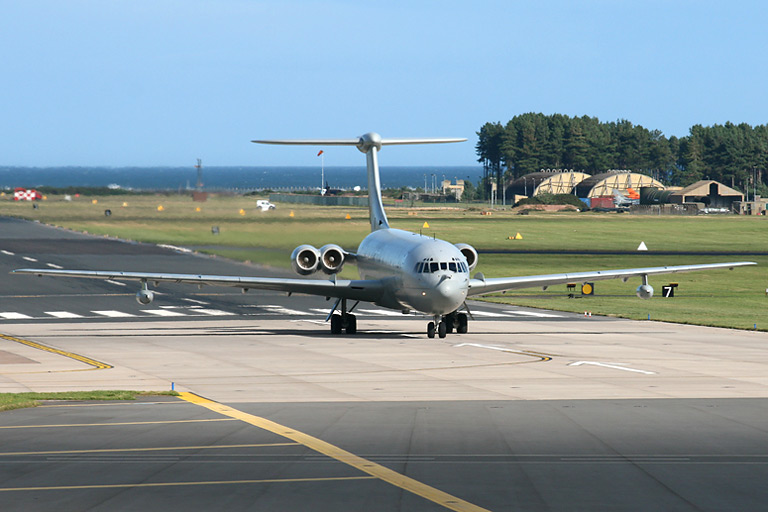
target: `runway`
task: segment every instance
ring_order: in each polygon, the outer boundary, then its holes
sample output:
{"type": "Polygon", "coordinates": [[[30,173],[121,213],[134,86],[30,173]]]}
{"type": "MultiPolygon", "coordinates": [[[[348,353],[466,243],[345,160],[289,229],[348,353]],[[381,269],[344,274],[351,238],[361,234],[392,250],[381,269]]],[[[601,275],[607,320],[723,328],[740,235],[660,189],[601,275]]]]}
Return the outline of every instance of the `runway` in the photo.
{"type": "MultiPolygon", "coordinates": [[[[8,276],[0,296],[0,391],[102,389],[181,390],[186,398],[143,399],[136,403],[55,404],[35,409],[0,413],[0,508],[8,510],[63,510],[208,509],[254,510],[763,510],[768,504],[764,483],[768,474],[768,337],[762,333],[621,320],[488,304],[475,304],[469,334],[429,340],[423,333],[426,318],[387,313],[372,305],[359,305],[358,336],[332,336],[323,321],[329,304],[322,298],[167,285],[153,304],[141,307],[133,298],[135,290],[111,282],[8,276]]],[[[0,271],[32,266],[265,275],[266,270],[214,258],[84,236],[23,221],[0,219],[0,271]]]]}

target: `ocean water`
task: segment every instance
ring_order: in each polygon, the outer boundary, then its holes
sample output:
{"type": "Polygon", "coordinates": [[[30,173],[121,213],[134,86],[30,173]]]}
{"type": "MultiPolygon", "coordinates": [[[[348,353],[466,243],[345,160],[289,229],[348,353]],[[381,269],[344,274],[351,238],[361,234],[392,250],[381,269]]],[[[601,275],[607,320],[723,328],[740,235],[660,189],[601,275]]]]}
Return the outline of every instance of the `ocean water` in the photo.
{"type": "MultiPolygon", "coordinates": [[[[102,187],[116,185],[122,188],[141,190],[174,190],[194,188],[197,182],[197,170],[192,167],[144,167],[140,168],[122,167],[118,168],[96,167],[50,167],[44,168],[0,167],[0,188],[26,187],[31,188],[43,186],[62,187],[72,186],[102,187]]],[[[303,190],[321,187],[321,167],[203,167],[202,174],[204,189],[209,191],[224,190],[246,191],[268,188],[278,190],[303,190]]],[[[432,187],[434,182],[439,187],[443,179],[469,179],[476,185],[482,174],[482,167],[477,166],[445,167],[382,167],[380,171],[383,188],[416,187],[432,187]]],[[[351,189],[356,186],[367,188],[366,167],[326,167],[324,171],[326,183],[332,188],[351,189]]]]}

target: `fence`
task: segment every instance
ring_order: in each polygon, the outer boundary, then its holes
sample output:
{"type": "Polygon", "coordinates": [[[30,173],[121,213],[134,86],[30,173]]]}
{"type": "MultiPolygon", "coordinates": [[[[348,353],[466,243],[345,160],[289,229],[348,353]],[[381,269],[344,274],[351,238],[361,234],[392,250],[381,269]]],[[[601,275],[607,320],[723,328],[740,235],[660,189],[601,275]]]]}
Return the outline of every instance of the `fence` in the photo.
{"type": "Polygon", "coordinates": [[[330,196],[291,194],[274,193],[269,195],[270,202],[280,202],[298,204],[305,204],[329,206],[349,206],[368,207],[369,203],[368,197],[360,196],[330,196]]]}

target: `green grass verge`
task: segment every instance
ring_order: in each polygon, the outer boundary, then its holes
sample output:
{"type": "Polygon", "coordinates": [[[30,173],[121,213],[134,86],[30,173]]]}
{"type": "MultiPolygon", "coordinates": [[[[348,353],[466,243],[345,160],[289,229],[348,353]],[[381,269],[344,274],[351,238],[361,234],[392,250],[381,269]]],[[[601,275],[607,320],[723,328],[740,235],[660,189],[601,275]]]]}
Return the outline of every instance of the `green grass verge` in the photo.
{"type": "Polygon", "coordinates": [[[0,411],[6,411],[16,409],[32,407],[38,406],[40,401],[54,400],[79,401],[120,400],[134,400],[139,396],[179,396],[176,391],[156,392],[123,391],[115,390],[106,390],[104,391],[84,391],[62,392],[39,393],[35,392],[15,393],[0,393],[0,411]]]}

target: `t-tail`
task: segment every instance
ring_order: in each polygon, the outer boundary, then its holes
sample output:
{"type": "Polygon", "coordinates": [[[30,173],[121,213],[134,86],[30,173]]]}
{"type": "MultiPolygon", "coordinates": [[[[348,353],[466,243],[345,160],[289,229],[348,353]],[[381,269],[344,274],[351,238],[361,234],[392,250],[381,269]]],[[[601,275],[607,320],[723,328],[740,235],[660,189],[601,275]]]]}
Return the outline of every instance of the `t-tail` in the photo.
{"type": "Polygon", "coordinates": [[[390,227],[383,206],[381,192],[381,185],[378,161],[378,153],[384,145],[425,144],[463,142],[467,140],[466,138],[383,139],[379,134],[371,132],[354,139],[321,139],[299,140],[253,140],[254,143],[286,145],[315,145],[319,146],[338,145],[354,146],[366,155],[368,182],[369,206],[369,212],[372,231],[390,227]]]}

